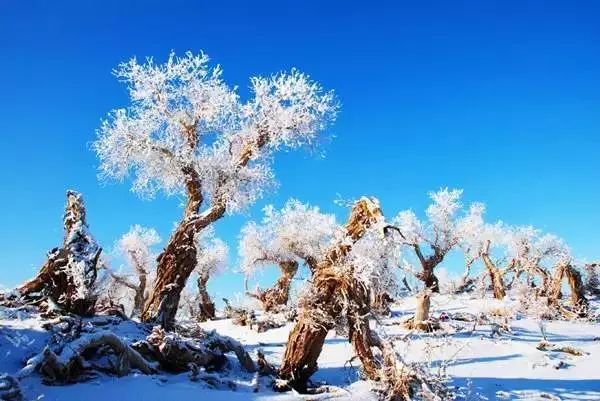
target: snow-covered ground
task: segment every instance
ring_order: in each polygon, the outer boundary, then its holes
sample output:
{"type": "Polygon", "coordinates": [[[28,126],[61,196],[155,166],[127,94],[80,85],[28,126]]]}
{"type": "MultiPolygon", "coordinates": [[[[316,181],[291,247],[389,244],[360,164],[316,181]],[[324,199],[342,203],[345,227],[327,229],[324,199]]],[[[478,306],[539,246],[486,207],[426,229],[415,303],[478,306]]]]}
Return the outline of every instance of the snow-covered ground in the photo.
{"type": "MultiPolygon", "coordinates": [[[[392,337],[406,359],[427,361],[434,370],[446,370],[452,379],[451,386],[456,386],[460,399],[523,400],[600,400],[600,323],[553,321],[546,324],[547,341],[559,345],[569,345],[584,351],[585,355],[577,356],[559,352],[541,351],[535,348],[542,336],[539,323],[532,319],[514,319],[510,324],[511,332],[501,331],[500,335],[493,335],[493,326],[450,320],[443,323],[444,331],[433,334],[408,333],[398,322],[414,311],[414,304],[408,299],[394,308],[392,317],[379,322],[380,330],[392,337]]],[[[65,401],[91,400],[105,401],[226,400],[282,400],[315,399],[315,396],[301,396],[293,393],[279,394],[271,391],[266,381],[254,392],[253,375],[237,370],[230,376],[235,383],[235,389],[212,389],[203,381],[196,382],[190,381],[187,374],[171,375],[166,374],[152,375],[132,374],[122,378],[103,376],[88,382],[64,386],[45,386],[38,375],[26,376],[20,384],[28,400],[65,401]]],[[[346,339],[331,332],[328,337],[319,362],[319,370],[313,377],[314,382],[323,382],[340,388],[316,398],[358,400],[374,399],[367,383],[358,380],[357,361],[351,361],[352,349],[346,339]]],[[[3,309],[0,315],[0,372],[14,374],[22,368],[24,360],[43,349],[49,336],[36,317],[3,309]]],[[[234,326],[230,320],[218,320],[203,324],[204,328],[216,330],[220,334],[230,336],[240,341],[252,355],[256,349],[261,349],[270,363],[279,364],[291,325],[258,333],[246,327],[234,326]]],[[[475,313],[489,311],[499,306],[490,300],[470,299],[466,296],[450,297],[441,295],[434,297],[432,307],[435,317],[444,311],[451,316],[459,312],[475,313]]],[[[121,336],[127,339],[139,338],[139,326],[130,321],[111,327],[121,336]]],[[[502,305],[510,311],[513,306],[502,305]]]]}

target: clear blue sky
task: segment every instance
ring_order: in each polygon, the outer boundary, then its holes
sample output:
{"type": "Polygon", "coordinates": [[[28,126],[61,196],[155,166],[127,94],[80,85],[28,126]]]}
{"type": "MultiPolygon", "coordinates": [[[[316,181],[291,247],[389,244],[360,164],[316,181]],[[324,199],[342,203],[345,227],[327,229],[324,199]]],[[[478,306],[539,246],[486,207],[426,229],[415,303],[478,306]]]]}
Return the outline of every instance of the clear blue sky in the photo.
{"type": "MultiPolygon", "coordinates": [[[[60,243],[65,189],[75,188],[85,195],[91,229],[106,249],[134,223],[156,227],[165,239],[181,213],[181,199],[140,200],[130,192],[128,183],[104,186],[97,181],[97,158],[88,148],[100,120],[110,109],[126,105],[126,89],[111,76],[111,69],[131,56],[165,58],[170,51],[203,50],[224,67],[224,79],[246,91],[249,76],[298,67],[329,88],[336,89],[343,109],[331,132],[337,138],[324,145],[325,159],[298,151],[277,156],[275,168],[281,187],[245,215],[223,219],[217,226],[218,234],[231,244],[234,268],[239,227],[269,202],[280,206],[292,196],[337,213],[342,220],[347,212],[331,203],[336,197],[355,198],[363,194],[378,196],[388,216],[408,207],[422,212],[427,202],[426,192],[444,186],[464,188],[467,201],[480,200],[487,203],[490,217],[516,224],[531,224],[565,237],[579,257],[600,257],[600,2],[591,1],[439,1],[435,2],[325,1],[101,1],[34,1],[0,0],[0,282],[10,287],[33,275],[44,260],[45,252],[60,243]]],[[[229,274],[210,283],[213,294],[227,295],[242,288],[239,276],[229,274]]]]}

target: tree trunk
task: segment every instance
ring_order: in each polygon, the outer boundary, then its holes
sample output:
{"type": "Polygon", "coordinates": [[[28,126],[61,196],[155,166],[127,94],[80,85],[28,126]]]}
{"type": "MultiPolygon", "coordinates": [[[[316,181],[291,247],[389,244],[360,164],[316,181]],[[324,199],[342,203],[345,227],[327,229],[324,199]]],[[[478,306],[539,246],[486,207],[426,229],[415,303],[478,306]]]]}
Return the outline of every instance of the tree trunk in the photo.
{"type": "Polygon", "coordinates": [[[140,316],[143,310],[145,302],[146,288],[146,281],[147,279],[145,275],[139,277],[139,285],[135,288],[134,305],[132,313],[133,316],[140,316]]]}
{"type": "Polygon", "coordinates": [[[431,291],[427,288],[416,296],[416,303],[415,314],[412,319],[407,321],[406,325],[409,329],[430,332],[439,329],[439,323],[430,321],[431,291]]]}
{"type": "Polygon", "coordinates": [[[248,295],[260,301],[265,311],[268,312],[275,310],[279,307],[287,304],[292,280],[296,273],[298,268],[298,262],[292,260],[279,262],[279,266],[281,271],[281,276],[277,281],[274,287],[266,290],[259,290],[255,293],[247,292],[248,295]]]}
{"type": "Polygon", "coordinates": [[[504,299],[506,294],[504,286],[502,272],[495,265],[487,253],[483,253],[482,258],[487,269],[489,274],[493,291],[494,298],[500,300],[504,299]]]}
{"type": "Polygon", "coordinates": [[[64,217],[64,229],[63,246],[53,249],[48,255],[47,260],[36,277],[19,287],[20,294],[26,298],[48,298],[66,312],[83,315],[92,313],[94,304],[96,300],[93,293],[93,288],[97,275],[97,263],[102,250],[88,231],[85,208],[81,194],[74,191],[67,191],[67,200],[64,217]]]}
{"type": "MultiPolygon", "coordinates": [[[[189,278],[197,264],[197,256],[196,235],[204,229],[222,217],[226,210],[225,203],[217,199],[213,199],[213,205],[200,215],[200,208],[203,202],[202,188],[199,176],[193,165],[183,169],[188,197],[183,219],[179,224],[162,253],[157,257],[157,273],[151,294],[145,306],[141,317],[143,322],[149,322],[159,324],[168,331],[173,328],[181,294],[189,278]]],[[[197,139],[194,135],[190,135],[190,145],[193,150],[197,139]]]]}
{"type": "Polygon", "coordinates": [[[580,272],[568,264],[558,266],[551,286],[551,290],[549,294],[549,304],[560,308],[559,301],[561,294],[562,279],[566,275],[570,291],[571,304],[577,315],[584,316],[587,314],[588,301],[584,294],[584,287],[580,272]]]}
{"type": "Polygon", "coordinates": [[[435,293],[439,293],[439,281],[434,273],[434,269],[436,265],[432,265],[434,264],[427,262],[422,265],[422,271],[417,274],[417,278],[424,282],[425,287],[435,293]]]}
{"type": "MultiPolygon", "coordinates": [[[[197,266],[197,251],[195,237],[199,232],[223,216],[225,211],[225,206],[216,206],[201,215],[191,214],[181,222],[163,251],[158,257],[157,273],[152,292],[144,308],[142,315],[142,321],[160,324],[164,329],[169,330],[173,328],[181,293],[184,288],[189,277],[197,266]]],[[[186,215],[191,210],[188,205],[186,209],[186,215]]]]}
{"type": "Polygon", "coordinates": [[[353,206],[349,220],[346,226],[346,239],[331,248],[326,255],[317,265],[313,278],[313,283],[310,294],[304,300],[298,322],[290,333],[279,374],[282,379],[287,380],[289,386],[301,392],[306,392],[308,379],[317,369],[317,361],[322,349],[327,334],[341,314],[342,310],[340,291],[348,291],[349,282],[352,278],[340,277],[338,273],[332,268],[336,262],[348,254],[353,244],[365,234],[366,230],[379,220],[382,214],[378,204],[366,198],[363,198],[353,206]]]}
{"type": "Polygon", "coordinates": [[[206,286],[209,276],[206,271],[199,276],[197,281],[199,294],[199,315],[198,317],[200,321],[214,320],[215,316],[215,305],[212,301],[208,292],[206,286]]]}

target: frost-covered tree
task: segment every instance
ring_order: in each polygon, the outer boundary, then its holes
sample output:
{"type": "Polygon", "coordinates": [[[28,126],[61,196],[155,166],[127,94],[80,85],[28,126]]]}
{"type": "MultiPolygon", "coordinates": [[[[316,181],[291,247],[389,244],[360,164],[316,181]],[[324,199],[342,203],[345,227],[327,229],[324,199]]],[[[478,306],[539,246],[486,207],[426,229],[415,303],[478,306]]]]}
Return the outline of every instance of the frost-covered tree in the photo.
{"type": "Polygon", "coordinates": [[[187,53],[181,58],[172,54],[164,64],[156,64],[151,58],[140,64],[135,58],[120,65],[114,74],[129,86],[130,104],[127,108],[114,110],[101,125],[94,147],[101,162],[101,176],[118,179],[133,175],[133,190],[143,196],[151,196],[160,190],[169,195],[184,195],[186,201],[183,217],[158,259],[157,275],[152,292],[142,314],[143,321],[157,322],[168,328],[172,328],[181,292],[197,264],[196,235],[226,214],[238,212],[254,202],[275,182],[271,166],[272,154],[279,149],[292,149],[315,143],[319,133],[335,118],[337,106],[332,92],[326,92],[306,75],[295,70],[268,77],[253,77],[250,81],[253,98],[243,102],[235,91],[221,80],[221,67],[209,68],[207,55],[187,53]]]}
{"type": "Polygon", "coordinates": [[[214,231],[212,227],[196,234],[197,258],[197,262],[196,271],[198,274],[197,284],[198,288],[198,315],[193,317],[203,321],[215,318],[215,306],[207,290],[207,283],[209,278],[221,273],[227,267],[229,249],[225,243],[214,235],[214,231]]]}
{"type": "Polygon", "coordinates": [[[349,340],[362,364],[362,369],[366,377],[383,385],[384,399],[408,399],[416,388],[428,389],[427,380],[398,357],[391,342],[379,336],[370,324],[372,298],[377,292],[391,291],[391,286],[395,286],[395,266],[400,256],[401,243],[394,238],[389,229],[390,225],[386,223],[377,200],[364,197],[354,203],[347,223],[335,236],[328,249],[318,262],[309,286],[301,298],[297,323],[290,333],[279,374],[281,379],[276,385],[284,388],[289,386],[300,392],[306,392],[308,379],[317,369],[317,363],[328,331],[341,321],[347,326],[349,340]]]}
{"type": "Polygon", "coordinates": [[[117,286],[122,286],[135,293],[134,294],[131,316],[140,316],[151,289],[151,281],[155,274],[156,265],[155,261],[156,257],[151,248],[160,242],[160,238],[155,229],[133,225],[129,231],[118,240],[115,247],[115,251],[117,255],[125,258],[129,267],[127,271],[121,272],[115,272],[108,269],[110,277],[117,286]]]}
{"type": "Polygon", "coordinates": [[[260,224],[251,221],[243,227],[239,245],[239,250],[242,271],[248,276],[255,274],[256,270],[272,264],[278,265],[281,271],[281,276],[274,287],[266,290],[257,289],[253,292],[248,291],[248,295],[258,299],[262,304],[265,310],[269,311],[286,304],[288,300],[291,281],[297,272],[299,263],[305,263],[312,273],[316,268],[317,261],[321,259],[328,247],[336,231],[340,229],[335,220],[335,216],[321,213],[318,207],[313,207],[292,199],[287,201],[283,208],[278,211],[271,205],[264,208],[264,217],[260,224]]]}
{"type": "Polygon", "coordinates": [[[460,201],[462,190],[456,189],[450,190],[446,188],[429,194],[432,202],[426,209],[427,220],[421,221],[412,210],[401,211],[393,221],[394,227],[399,233],[402,242],[412,250],[416,256],[420,266],[420,271],[414,271],[417,278],[424,282],[426,288],[434,292],[439,292],[439,283],[434,271],[448,253],[460,243],[462,220],[471,218],[468,214],[480,213],[479,206],[473,205],[465,216],[459,216],[463,206],[460,201]],[[427,248],[431,250],[430,254],[425,253],[427,248]]]}
{"type": "Polygon", "coordinates": [[[509,257],[514,259],[515,273],[518,277],[525,274],[527,283],[531,289],[535,287],[535,277],[540,277],[541,281],[536,295],[548,297],[548,303],[557,308],[564,316],[571,317],[577,315],[583,315],[587,313],[587,300],[584,294],[584,287],[581,273],[575,268],[570,249],[562,239],[552,234],[546,234],[530,226],[513,228],[507,237],[509,257]],[[565,277],[570,289],[572,311],[566,310],[559,304],[559,300],[562,296],[562,282],[565,277]]]}
{"type": "Polygon", "coordinates": [[[460,240],[459,245],[462,249],[465,255],[465,260],[468,268],[476,261],[481,259],[489,276],[494,296],[497,299],[503,299],[506,293],[503,276],[514,266],[514,258],[510,260],[507,267],[501,268],[498,264],[492,257],[492,250],[495,249],[505,250],[505,240],[507,233],[507,228],[500,222],[492,224],[486,223],[483,217],[485,210],[485,206],[480,203],[474,203],[471,207],[468,215],[459,221],[457,230],[460,234],[460,240]]]}

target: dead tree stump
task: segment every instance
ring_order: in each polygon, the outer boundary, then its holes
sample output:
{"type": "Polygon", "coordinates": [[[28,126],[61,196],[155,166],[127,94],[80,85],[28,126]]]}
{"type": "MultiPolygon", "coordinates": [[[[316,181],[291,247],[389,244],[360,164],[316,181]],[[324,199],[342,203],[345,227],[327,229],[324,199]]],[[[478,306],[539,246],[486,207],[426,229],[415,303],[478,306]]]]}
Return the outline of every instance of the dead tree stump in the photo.
{"type": "Polygon", "coordinates": [[[25,283],[18,288],[19,293],[27,299],[37,300],[44,298],[55,304],[61,309],[66,312],[84,315],[92,313],[95,300],[93,288],[97,275],[97,264],[101,249],[89,231],[86,219],[86,212],[82,196],[74,191],[67,191],[67,200],[64,218],[64,237],[62,246],[49,252],[47,260],[36,277],[25,283]]]}

